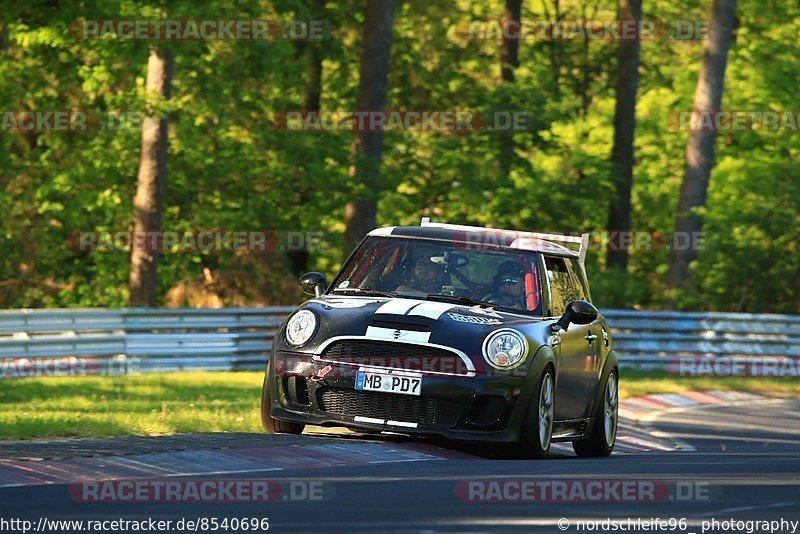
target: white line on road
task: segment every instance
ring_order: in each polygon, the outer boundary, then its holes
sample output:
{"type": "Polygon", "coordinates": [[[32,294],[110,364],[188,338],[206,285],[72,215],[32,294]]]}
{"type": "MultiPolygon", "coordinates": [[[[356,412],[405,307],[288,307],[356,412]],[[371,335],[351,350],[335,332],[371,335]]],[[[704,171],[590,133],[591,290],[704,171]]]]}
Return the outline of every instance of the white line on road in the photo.
{"type": "Polygon", "coordinates": [[[700,517],[716,517],[717,515],[743,511],[756,510],[793,506],[797,505],[797,502],[784,502],[782,503],[777,503],[769,505],[765,505],[741,507],[729,508],[724,509],[698,515],[700,517]]]}

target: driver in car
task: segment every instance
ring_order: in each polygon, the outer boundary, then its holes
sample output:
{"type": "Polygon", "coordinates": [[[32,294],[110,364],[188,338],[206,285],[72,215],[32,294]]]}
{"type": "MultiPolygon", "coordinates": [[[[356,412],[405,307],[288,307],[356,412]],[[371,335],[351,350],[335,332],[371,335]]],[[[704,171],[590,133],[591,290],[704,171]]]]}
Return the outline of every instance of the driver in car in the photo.
{"type": "Polygon", "coordinates": [[[496,304],[518,308],[524,308],[525,299],[524,278],[524,269],[522,265],[515,261],[510,260],[502,263],[498,268],[497,272],[494,276],[490,292],[481,299],[496,304]]]}
{"type": "Polygon", "coordinates": [[[431,293],[440,293],[444,287],[451,283],[445,269],[445,263],[434,263],[429,256],[423,255],[415,260],[412,277],[397,287],[396,291],[399,293],[425,295],[431,293]]]}

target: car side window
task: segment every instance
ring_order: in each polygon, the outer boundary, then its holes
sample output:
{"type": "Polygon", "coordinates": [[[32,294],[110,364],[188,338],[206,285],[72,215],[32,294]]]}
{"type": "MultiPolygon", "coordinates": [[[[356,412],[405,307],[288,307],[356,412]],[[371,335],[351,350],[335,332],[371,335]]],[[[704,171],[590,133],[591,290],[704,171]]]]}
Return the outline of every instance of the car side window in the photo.
{"type": "Polygon", "coordinates": [[[547,276],[549,281],[551,297],[551,312],[552,316],[559,316],[563,314],[568,303],[575,299],[575,293],[565,259],[560,257],[544,256],[547,276]]]}
{"type": "Polygon", "coordinates": [[[572,259],[567,260],[570,268],[572,284],[575,289],[575,299],[589,300],[589,293],[585,278],[584,277],[581,272],[580,267],[576,259],[572,258],[572,259]]]}

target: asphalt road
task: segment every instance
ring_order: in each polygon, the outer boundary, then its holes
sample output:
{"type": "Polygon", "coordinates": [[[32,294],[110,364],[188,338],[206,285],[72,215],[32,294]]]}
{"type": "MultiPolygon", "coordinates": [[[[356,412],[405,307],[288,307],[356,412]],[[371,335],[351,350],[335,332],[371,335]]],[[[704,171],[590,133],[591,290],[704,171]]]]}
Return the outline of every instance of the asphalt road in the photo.
{"type": "MultiPolygon", "coordinates": [[[[564,453],[539,461],[489,459],[482,451],[457,449],[451,459],[217,475],[225,479],[267,478],[281,483],[285,493],[292,483],[299,499],[310,483],[321,484],[323,499],[258,503],[80,503],[70,498],[64,485],[36,486],[0,489],[0,517],[81,519],[154,518],[176,521],[182,518],[269,518],[269,532],[392,531],[421,532],[579,532],[579,520],[686,520],[685,525],[623,523],[614,530],[599,528],[582,531],[703,532],[703,521],[800,521],[800,399],[760,401],[682,411],[667,411],[648,423],[654,430],[675,436],[696,450],[618,455],[603,459],[581,459],[564,453]]],[[[761,523],[722,524],[705,532],[771,532],[761,523]]],[[[778,523],[775,532],[792,532],[792,525],[778,523]]]]}

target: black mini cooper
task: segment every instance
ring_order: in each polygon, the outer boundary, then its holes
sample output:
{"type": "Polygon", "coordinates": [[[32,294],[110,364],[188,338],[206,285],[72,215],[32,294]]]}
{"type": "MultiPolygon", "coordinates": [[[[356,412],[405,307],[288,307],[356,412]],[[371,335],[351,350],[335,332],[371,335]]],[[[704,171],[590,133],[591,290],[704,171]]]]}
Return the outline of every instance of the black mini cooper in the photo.
{"type": "Polygon", "coordinates": [[[301,433],[306,424],[446,437],[453,439],[515,444],[524,455],[539,457],[546,454],[552,441],[570,441],[579,456],[608,456],[614,448],[618,415],[618,366],[607,322],[590,302],[589,288],[583,265],[588,238],[433,223],[424,218],[420,227],[394,227],[375,229],[360,243],[330,285],[321,273],[308,273],[299,280],[302,289],[313,296],[290,315],[276,333],[266,371],[262,399],[262,424],[268,433],[301,433]]]}

